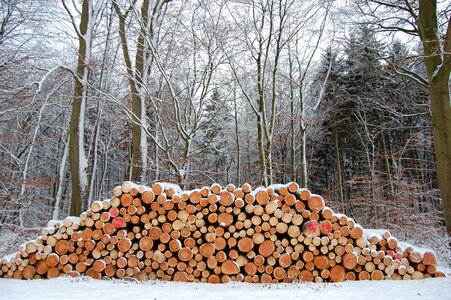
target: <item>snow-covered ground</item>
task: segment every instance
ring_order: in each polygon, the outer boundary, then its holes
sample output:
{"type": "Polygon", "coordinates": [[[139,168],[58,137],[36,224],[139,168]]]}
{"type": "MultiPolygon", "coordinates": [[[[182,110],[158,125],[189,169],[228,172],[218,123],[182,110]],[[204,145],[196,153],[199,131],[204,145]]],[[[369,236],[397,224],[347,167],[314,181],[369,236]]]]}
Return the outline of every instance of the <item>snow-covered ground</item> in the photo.
{"type": "Polygon", "coordinates": [[[238,300],[242,299],[273,300],[279,299],[283,300],[294,299],[307,300],[311,299],[344,300],[369,299],[374,300],[378,299],[391,300],[404,299],[408,300],[417,299],[451,300],[451,277],[411,281],[373,281],[318,284],[310,283],[282,284],[255,284],[233,283],[218,285],[200,283],[183,283],[155,281],[142,283],[113,280],[109,281],[99,281],[84,277],[78,278],[61,277],[53,280],[35,280],[29,281],[6,279],[0,279],[0,299],[57,299],[61,300],[72,299],[119,299],[123,300],[134,299],[153,299],[214,300],[219,299],[238,300]]]}

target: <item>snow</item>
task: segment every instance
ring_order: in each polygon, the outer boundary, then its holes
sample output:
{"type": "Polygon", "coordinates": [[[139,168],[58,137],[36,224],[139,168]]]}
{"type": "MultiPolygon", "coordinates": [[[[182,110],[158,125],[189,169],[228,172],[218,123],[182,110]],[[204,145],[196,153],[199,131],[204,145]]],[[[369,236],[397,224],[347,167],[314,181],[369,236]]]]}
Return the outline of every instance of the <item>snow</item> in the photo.
{"type": "MultiPolygon", "coordinates": [[[[63,221],[63,222],[65,221],[72,222],[74,224],[80,224],[81,220],[79,217],[71,216],[66,217],[63,221]]],[[[101,206],[101,201],[99,201],[100,203],[101,206]]]]}
{"type": "MultiPolygon", "coordinates": [[[[437,256],[435,252],[433,250],[421,247],[419,247],[403,241],[399,241],[398,244],[402,249],[406,249],[409,247],[415,248],[413,249],[423,255],[427,252],[431,252],[435,255],[437,256]]],[[[440,267],[440,263],[439,266],[437,267],[440,267]]]]}
{"type": "Polygon", "coordinates": [[[278,190],[281,188],[287,186],[283,184],[273,184],[267,187],[270,188],[271,188],[277,191],[278,190]]]}
{"type": "Polygon", "coordinates": [[[451,299],[451,277],[409,281],[361,281],[338,283],[328,283],[260,284],[233,283],[225,284],[187,283],[153,281],[141,283],[133,281],[121,281],[117,280],[101,281],[84,277],[80,278],[61,277],[56,279],[46,280],[24,280],[0,279],[0,299],[129,299],[182,299],[186,300],[193,299],[241,299],[277,300],[300,299],[307,300],[312,299],[369,299],[373,300],[382,299],[386,300],[409,299],[451,299]]]}
{"type": "Polygon", "coordinates": [[[7,261],[7,262],[11,261],[11,259],[15,258],[16,254],[17,253],[11,253],[13,254],[9,254],[0,259],[2,261],[7,261]]]}
{"type": "Polygon", "coordinates": [[[379,239],[383,239],[383,234],[389,230],[379,229],[364,229],[364,235],[369,239],[373,236],[375,236],[379,238],[379,239]]]}

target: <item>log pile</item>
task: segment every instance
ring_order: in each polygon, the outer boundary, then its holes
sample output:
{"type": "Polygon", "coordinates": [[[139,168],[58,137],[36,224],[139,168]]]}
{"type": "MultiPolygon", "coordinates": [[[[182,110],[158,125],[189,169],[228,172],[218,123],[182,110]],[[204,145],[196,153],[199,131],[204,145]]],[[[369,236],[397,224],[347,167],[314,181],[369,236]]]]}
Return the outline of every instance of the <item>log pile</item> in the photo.
{"type": "Polygon", "coordinates": [[[62,221],[50,221],[40,237],[21,246],[18,252],[1,260],[0,277],[22,279],[54,278],[64,274],[75,276],[85,275],[98,279],[133,277],[142,280],[158,278],[165,280],[190,282],[226,283],[232,281],[271,283],[300,281],[319,282],[340,282],[346,280],[418,279],[446,276],[437,270],[437,261],[433,251],[420,251],[410,246],[403,246],[387,231],[366,231],[348,216],[335,213],[326,206],[322,197],[291,183],[253,189],[248,183],[236,188],[232,183],[223,188],[217,184],[192,191],[181,191],[177,185],[165,183],[154,183],[152,188],[125,182],[113,190],[113,199],[93,202],[89,210],[81,214],[79,218],[69,217],[62,221]]]}

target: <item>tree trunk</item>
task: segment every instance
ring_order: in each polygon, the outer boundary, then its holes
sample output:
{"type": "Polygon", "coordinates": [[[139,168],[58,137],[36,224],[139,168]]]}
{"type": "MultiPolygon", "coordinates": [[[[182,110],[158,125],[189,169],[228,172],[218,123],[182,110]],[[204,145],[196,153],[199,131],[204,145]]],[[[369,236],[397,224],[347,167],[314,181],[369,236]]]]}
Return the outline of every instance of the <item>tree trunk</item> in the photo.
{"type": "Polygon", "coordinates": [[[386,169],[387,174],[386,174],[389,185],[389,189],[388,193],[387,198],[391,200],[393,199],[395,195],[393,182],[393,178],[390,165],[389,159],[389,155],[386,143],[386,138],[384,134],[383,134],[381,138],[382,145],[383,149],[384,161],[386,169]]]}
{"type": "Polygon", "coordinates": [[[241,184],[241,149],[239,131],[238,114],[237,99],[235,89],[234,90],[234,108],[235,134],[237,155],[236,160],[236,184],[239,185],[241,184]]]}
{"type": "Polygon", "coordinates": [[[146,133],[144,129],[146,125],[145,92],[142,91],[144,82],[145,74],[144,62],[145,60],[145,38],[148,33],[148,24],[149,0],[145,0],[142,5],[141,12],[142,23],[137,43],[137,49],[135,61],[135,66],[133,66],[127,41],[126,30],[125,28],[127,15],[122,14],[119,7],[115,1],[113,1],[113,6],[119,18],[119,32],[124,59],[127,70],[132,100],[132,139],[131,160],[129,174],[129,179],[133,181],[145,181],[147,162],[147,144],[146,133]]]}
{"type": "Polygon", "coordinates": [[[133,117],[137,120],[133,120],[132,129],[132,149],[131,172],[131,180],[141,182],[145,181],[146,176],[147,158],[147,143],[146,134],[143,126],[146,126],[145,103],[145,94],[142,90],[146,70],[144,66],[145,57],[145,50],[144,42],[148,27],[149,0],[144,0],[141,11],[142,23],[139,38],[138,36],[137,50],[135,62],[135,75],[134,82],[135,88],[132,92],[132,107],[133,117]]]}
{"type": "Polygon", "coordinates": [[[438,90],[434,89],[431,85],[430,94],[432,102],[432,114],[433,132],[438,182],[443,206],[445,220],[447,228],[449,234],[451,234],[451,186],[450,182],[451,174],[451,111],[449,93],[448,91],[438,90]]]}
{"type": "MultiPolygon", "coordinates": [[[[291,176],[291,181],[296,182],[296,150],[295,135],[296,137],[295,128],[295,112],[294,95],[294,91],[293,80],[290,80],[290,134],[291,138],[290,142],[291,162],[290,170],[291,176]]],[[[291,64],[291,56],[290,59],[290,76],[292,79],[291,64]]]]}
{"type": "Polygon", "coordinates": [[[345,213],[346,209],[344,201],[344,189],[342,176],[341,159],[341,155],[339,149],[337,126],[335,123],[333,129],[336,160],[336,165],[338,178],[339,198],[340,202],[342,205],[342,211],[345,213]]]}
{"type": "Polygon", "coordinates": [[[85,85],[88,75],[89,51],[90,39],[90,35],[87,35],[90,11],[90,5],[88,0],[83,1],[81,20],[79,29],[80,33],[79,40],[78,61],[74,87],[74,98],[72,106],[72,111],[70,123],[70,143],[69,156],[71,171],[72,193],[70,214],[75,216],[81,213],[82,202],[84,197],[87,181],[86,169],[87,167],[86,156],[84,146],[84,125],[86,101],[87,89],[85,85]]]}
{"type": "Polygon", "coordinates": [[[68,135],[64,144],[63,154],[60,163],[58,175],[58,181],[57,194],[56,194],[54,207],[52,215],[52,219],[54,220],[58,220],[60,208],[61,198],[62,200],[63,188],[63,183],[66,171],[66,166],[67,158],[69,154],[69,146],[70,144],[69,135],[68,135]]]}
{"type": "Polygon", "coordinates": [[[307,188],[308,178],[307,168],[306,145],[306,126],[304,122],[304,99],[302,90],[302,86],[303,84],[299,87],[300,97],[300,118],[301,118],[299,123],[300,133],[300,158],[301,180],[301,184],[300,184],[302,188],[307,188]]]}
{"type": "Polygon", "coordinates": [[[98,161],[98,148],[101,124],[102,104],[98,104],[98,114],[96,122],[93,129],[93,133],[94,137],[93,138],[91,154],[92,156],[92,160],[90,163],[89,170],[87,178],[87,183],[88,182],[86,194],[87,196],[85,205],[87,205],[86,209],[91,206],[94,191],[95,187],[94,186],[96,178],[97,167],[98,161]]]}
{"type": "Polygon", "coordinates": [[[257,130],[258,146],[260,162],[261,181],[262,185],[268,185],[269,180],[268,175],[268,165],[266,151],[265,147],[264,138],[266,136],[264,131],[266,127],[266,117],[265,119],[266,111],[265,107],[264,86],[264,77],[261,58],[262,54],[261,43],[260,41],[260,48],[257,59],[257,75],[259,99],[259,104],[257,118],[257,130]]]}
{"type": "Polygon", "coordinates": [[[418,22],[420,37],[423,45],[424,57],[424,61],[428,76],[433,130],[434,146],[436,162],[437,175],[443,207],[445,220],[447,228],[449,234],[451,234],[451,186],[450,182],[451,174],[451,105],[449,91],[449,86],[451,55],[451,23],[449,20],[443,48],[442,47],[438,28],[437,1],[424,0],[420,0],[419,15],[418,22]]]}
{"type": "Polygon", "coordinates": [[[260,167],[261,181],[262,185],[268,185],[268,182],[266,166],[266,159],[264,146],[263,139],[262,118],[259,114],[257,117],[257,124],[258,128],[257,129],[258,133],[257,134],[258,142],[258,146],[260,162],[260,167]]]}

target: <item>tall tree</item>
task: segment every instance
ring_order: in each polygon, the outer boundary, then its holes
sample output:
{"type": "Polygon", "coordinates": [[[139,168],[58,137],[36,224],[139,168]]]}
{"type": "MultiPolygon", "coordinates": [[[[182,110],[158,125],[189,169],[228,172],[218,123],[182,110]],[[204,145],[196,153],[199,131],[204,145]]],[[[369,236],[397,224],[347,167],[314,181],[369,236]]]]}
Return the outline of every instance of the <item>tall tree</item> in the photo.
{"type": "Polygon", "coordinates": [[[274,137],[276,130],[277,109],[282,99],[280,80],[281,82],[283,60],[287,50],[289,42],[293,40],[299,31],[313,25],[309,22],[312,16],[322,12],[323,7],[314,2],[304,6],[298,6],[296,1],[288,0],[255,0],[250,3],[243,3],[230,5],[229,10],[235,5],[239,5],[243,14],[233,16],[238,32],[235,42],[230,44],[225,54],[228,58],[231,70],[241,90],[255,115],[257,132],[257,146],[259,159],[261,183],[267,185],[272,183],[274,163],[273,159],[274,137]],[[246,48],[242,48],[243,44],[246,48]]]}
{"type": "Polygon", "coordinates": [[[226,102],[226,97],[218,90],[213,90],[211,96],[206,102],[202,120],[201,121],[204,125],[199,135],[197,143],[200,145],[207,145],[207,148],[203,154],[201,160],[210,172],[205,174],[214,180],[222,184],[226,184],[230,182],[231,171],[232,159],[231,154],[233,151],[233,143],[227,137],[232,135],[232,128],[235,127],[233,123],[233,116],[230,112],[230,108],[226,102]]]}
{"type": "Polygon", "coordinates": [[[431,102],[431,112],[433,127],[433,132],[436,161],[438,181],[444,210],[445,219],[449,234],[451,235],[451,186],[450,182],[451,174],[451,105],[449,85],[451,66],[451,15],[449,18],[446,32],[443,36],[439,30],[437,11],[437,1],[424,0],[420,0],[419,13],[417,20],[419,32],[423,47],[424,55],[424,61],[427,72],[431,102]]]}
{"type": "Polygon", "coordinates": [[[75,216],[81,214],[82,204],[86,195],[86,190],[88,182],[87,171],[87,163],[84,140],[86,103],[87,102],[88,88],[89,67],[92,51],[92,38],[94,33],[96,20],[103,4],[103,0],[93,1],[83,0],[82,5],[80,23],[77,25],[75,16],[72,15],[72,10],[67,5],[65,0],[61,1],[71,18],[72,24],[78,38],[78,58],[76,71],[74,73],[74,94],[70,124],[70,137],[69,158],[71,170],[72,193],[70,214],[75,216]]]}
{"type": "Polygon", "coordinates": [[[149,93],[147,87],[152,57],[150,47],[153,47],[156,23],[157,19],[161,12],[162,6],[172,0],[159,0],[155,1],[147,0],[143,0],[140,10],[135,0],[122,12],[117,1],[113,1],[113,6],[115,11],[119,18],[119,31],[124,59],[127,71],[132,101],[131,119],[132,123],[132,144],[129,180],[142,182],[146,180],[148,148],[146,129],[147,125],[146,112],[146,103],[149,99],[149,93]],[[128,44],[129,40],[127,36],[126,26],[130,13],[138,14],[138,18],[137,22],[139,25],[138,37],[136,43],[136,50],[134,62],[132,58],[132,52],[128,44]]]}

